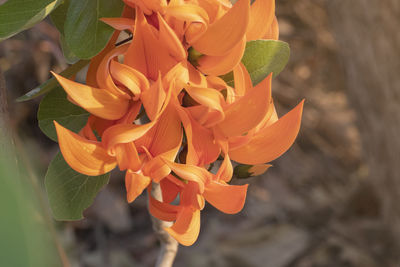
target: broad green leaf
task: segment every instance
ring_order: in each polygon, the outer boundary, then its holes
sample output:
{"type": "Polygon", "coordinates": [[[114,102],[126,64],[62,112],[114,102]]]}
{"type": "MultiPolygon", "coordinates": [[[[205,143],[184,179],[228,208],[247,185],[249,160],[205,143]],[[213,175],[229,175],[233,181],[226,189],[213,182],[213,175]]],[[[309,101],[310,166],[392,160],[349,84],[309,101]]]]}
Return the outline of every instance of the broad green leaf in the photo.
{"type": "Polygon", "coordinates": [[[61,87],[57,87],[57,88],[53,90],[43,98],[39,106],[38,114],[38,118],[39,126],[43,133],[53,140],[57,142],[57,136],[54,124],[53,122],[54,120],[65,127],[75,132],[77,132],[83,128],[86,123],[89,116],[89,113],[85,110],[75,105],[68,101],[67,96],[65,92],[61,87]]]}
{"type": "MultiPolygon", "coordinates": [[[[54,77],[52,77],[44,83],[37,87],[33,89],[24,95],[16,99],[17,102],[22,102],[30,100],[47,93],[59,86],[58,82],[57,81],[54,77]]],[[[64,77],[69,78],[74,75],[83,68],[91,61],[88,60],[81,60],[76,63],[70,66],[59,74],[64,77]]]]}
{"type": "Polygon", "coordinates": [[[51,20],[56,27],[59,31],[62,36],[64,33],[64,24],[66,19],[68,8],[69,8],[70,0],[63,0],[63,2],[52,12],[50,16],[51,20]]]}
{"type": "Polygon", "coordinates": [[[65,59],[68,64],[74,64],[78,62],[79,60],[79,59],[72,51],[67,44],[65,39],[64,35],[60,35],[60,43],[63,54],[65,59]]]}
{"type": "Polygon", "coordinates": [[[63,0],[9,0],[0,6],[0,41],[8,38],[20,32],[33,26],[42,20],[54,10],[63,0]]]}
{"type": "MultiPolygon", "coordinates": [[[[244,65],[249,73],[251,77],[253,85],[257,84],[263,80],[272,72],[274,77],[275,77],[283,70],[289,59],[290,53],[290,49],[288,44],[284,42],[280,41],[270,40],[255,40],[247,42],[245,52],[243,57],[241,61],[244,65]]],[[[231,72],[220,77],[228,83],[228,85],[233,86],[234,81],[232,72],[231,72]]]]}
{"type": "Polygon", "coordinates": [[[120,17],[123,9],[123,1],[119,0],[70,0],[70,5],[68,9],[66,20],[64,26],[65,39],[68,46],[76,56],[82,59],[89,59],[96,55],[105,47],[113,32],[112,28],[98,19],[105,17],[120,17]]]}
{"type": "Polygon", "coordinates": [[[65,40],[64,33],[64,25],[67,15],[68,7],[69,9],[70,0],[64,0],[64,2],[57,7],[51,14],[50,17],[53,23],[59,31],[60,33],[60,42],[63,53],[67,63],[72,64],[76,63],[79,59],[71,50],[68,46],[65,40]]]}
{"type": "Polygon", "coordinates": [[[56,220],[79,220],[83,218],[82,212],[91,205],[98,192],[109,182],[110,173],[98,176],[89,176],[81,174],[73,170],[65,161],[60,151],[55,157],[50,164],[45,177],[45,185],[53,215],[56,220]]]}

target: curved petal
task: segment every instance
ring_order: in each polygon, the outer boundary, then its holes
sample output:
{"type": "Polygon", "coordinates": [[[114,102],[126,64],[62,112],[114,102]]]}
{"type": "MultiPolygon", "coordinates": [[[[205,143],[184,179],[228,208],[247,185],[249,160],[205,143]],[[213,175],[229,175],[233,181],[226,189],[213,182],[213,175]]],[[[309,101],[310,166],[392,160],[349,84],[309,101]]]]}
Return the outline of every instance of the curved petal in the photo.
{"type": "Polygon", "coordinates": [[[144,190],[149,186],[151,182],[150,178],[142,174],[135,173],[128,170],[126,173],[125,180],[125,185],[127,193],[127,199],[128,203],[130,203],[134,201],[139,195],[141,195],[144,190]]]}
{"type": "Polygon", "coordinates": [[[115,120],[120,118],[126,113],[128,109],[129,101],[125,99],[121,99],[105,90],[95,88],[72,81],[65,78],[52,72],[53,74],[69,96],[80,106],[85,109],[89,112],[99,117],[110,120],[115,120]]]}
{"type": "Polygon", "coordinates": [[[304,101],[304,99],[302,102],[272,125],[266,127],[258,132],[249,143],[244,146],[238,148],[230,151],[229,152],[231,159],[240,163],[254,165],[269,162],[277,158],[287,150],[288,150],[295,140],[300,128],[301,119],[304,101]]]}
{"type": "Polygon", "coordinates": [[[235,136],[239,136],[247,132],[258,125],[264,117],[267,112],[268,112],[271,95],[271,85],[272,73],[267,78],[252,89],[247,91],[246,95],[226,108],[225,113],[225,120],[219,123],[218,126],[219,130],[227,137],[235,136]]]}
{"type": "Polygon", "coordinates": [[[136,98],[141,94],[141,92],[148,89],[150,85],[148,80],[143,74],[127,65],[118,63],[117,61],[111,61],[110,66],[110,72],[112,77],[117,81],[124,86],[129,89],[136,98]]]}
{"type": "Polygon", "coordinates": [[[99,66],[101,63],[103,59],[111,50],[115,48],[115,44],[120,34],[120,32],[119,31],[115,31],[104,49],[97,55],[90,60],[90,65],[89,63],[88,71],[86,77],[86,84],[93,87],[99,87],[97,83],[97,73],[99,66]]]}
{"type": "Polygon", "coordinates": [[[202,88],[191,86],[187,86],[185,89],[192,98],[200,104],[209,108],[217,110],[221,112],[223,112],[222,106],[223,100],[223,96],[220,92],[215,89],[211,88],[202,88]]]}
{"type": "Polygon", "coordinates": [[[107,53],[103,58],[98,67],[96,75],[97,83],[99,88],[106,89],[113,94],[119,97],[129,99],[131,98],[129,94],[123,89],[125,88],[120,88],[116,85],[111,77],[110,72],[110,63],[116,59],[120,55],[124,54],[129,46],[129,44],[126,44],[116,47],[107,53]]]}
{"type": "Polygon", "coordinates": [[[162,193],[163,202],[170,203],[175,200],[181,188],[176,184],[170,180],[168,179],[163,179],[160,181],[160,185],[162,193]]]}
{"type": "Polygon", "coordinates": [[[201,194],[204,190],[204,183],[212,179],[212,175],[205,169],[197,166],[177,163],[165,160],[166,164],[170,167],[173,172],[183,179],[195,182],[199,184],[199,187],[201,194]]]}
{"type": "Polygon", "coordinates": [[[173,221],[177,220],[177,217],[178,213],[181,209],[181,207],[162,202],[157,200],[153,197],[151,195],[150,190],[148,190],[149,200],[149,211],[151,215],[161,220],[166,221],[173,221]]]}
{"type": "Polygon", "coordinates": [[[181,244],[185,246],[189,246],[193,244],[197,240],[200,230],[200,210],[193,210],[189,207],[183,209],[178,215],[176,222],[172,226],[168,228],[164,228],[169,234],[181,244]]]}
{"type": "Polygon", "coordinates": [[[193,42],[201,36],[206,30],[209,22],[209,18],[207,13],[202,7],[192,4],[170,4],[166,9],[166,15],[172,17],[178,20],[182,21],[187,25],[187,29],[185,33],[186,40],[189,44],[193,42]]]}
{"type": "Polygon", "coordinates": [[[175,33],[165,21],[162,16],[158,13],[159,29],[160,34],[159,35],[159,40],[163,42],[166,46],[171,55],[178,61],[186,60],[187,56],[187,52],[184,48],[181,41],[180,41],[175,33]]]}
{"type": "Polygon", "coordinates": [[[248,173],[252,176],[258,176],[263,174],[273,165],[269,164],[257,164],[252,166],[248,169],[248,173]]]}
{"type": "Polygon", "coordinates": [[[275,0],[256,0],[251,6],[250,10],[250,14],[249,25],[246,34],[247,41],[262,39],[269,30],[273,21],[275,13],[275,0]]]}
{"type": "Polygon", "coordinates": [[[108,172],[115,168],[116,164],[115,158],[108,155],[107,151],[103,148],[99,142],[91,141],[86,139],[81,136],[66,129],[54,121],[57,133],[60,149],[65,161],[69,164],[71,168],[80,173],[91,176],[95,176],[107,173],[108,172]]]}
{"type": "Polygon", "coordinates": [[[164,103],[166,96],[161,78],[161,76],[160,75],[156,82],[153,83],[148,90],[143,91],[141,97],[145,111],[150,120],[154,120],[156,118],[160,111],[164,103]]]}
{"type": "Polygon", "coordinates": [[[103,135],[102,141],[105,147],[109,149],[113,148],[117,144],[129,143],[138,139],[148,132],[155,124],[156,120],[149,123],[141,125],[131,124],[119,124],[112,126],[105,131],[103,135]]]}
{"type": "Polygon", "coordinates": [[[159,72],[163,75],[169,71],[174,66],[179,62],[171,56],[163,40],[158,39],[159,32],[155,31],[155,28],[149,24],[143,13],[140,9],[136,9],[136,21],[134,37],[135,37],[130,45],[126,54],[125,63],[141,72],[150,79],[155,80],[158,78],[159,72]]]}
{"type": "Polygon", "coordinates": [[[134,143],[130,142],[131,143],[121,144],[117,144],[115,147],[115,153],[119,168],[121,171],[124,170],[128,169],[132,171],[137,171],[141,169],[142,163],[140,159],[134,143]]]}
{"type": "Polygon", "coordinates": [[[201,57],[198,61],[199,66],[198,68],[204,73],[209,75],[213,75],[217,76],[225,74],[231,71],[234,67],[238,65],[241,60],[245,50],[246,42],[246,38],[242,38],[242,41],[239,41],[231,51],[227,54],[223,56],[213,56],[205,55],[201,57]]]}
{"type": "Polygon", "coordinates": [[[248,185],[230,185],[222,183],[214,182],[207,184],[203,195],[208,202],[216,208],[221,211],[228,214],[234,214],[241,211],[244,205],[246,197],[247,189],[248,185]]]}
{"type": "Polygon", "coordinates": [[[263,39],[267,39],[278,40],[279,38],[279,27],[278,22],[276,16],[275,16],[272,23],[270,28],[263,38],[263,39]]]}
{"type": "Polygon", "coordinates": [[[240,63],[233,69],[234,77],[235,92],[237,96],[243,96],[245,95],[247,90],[249,90],[253,88],[251,78],[243,63],[240,63]]]}
{"type": "Polygon", "coordinates": [[[226,54],[241,41],[246,32],[249,19],[250,0],[239,0],[225,15],[209,26],[204,34],[195,42],[192,45],[196,50],[206,55],[221,56],[226,54]]]}
{"type": "Polygon", "coordinates": [[[214,142],[214,138],[212,132],[208,129],[207,129],[191,118],[190,113],[189,115],[183,107],[177,106],[177,110],[180,117],[185,130],[188,146],[188,153],[186,159],[186,163],[201,166],[208,164],[215,161],[218,157],[220,153],[220,149],[218,145],[214,142]]]}

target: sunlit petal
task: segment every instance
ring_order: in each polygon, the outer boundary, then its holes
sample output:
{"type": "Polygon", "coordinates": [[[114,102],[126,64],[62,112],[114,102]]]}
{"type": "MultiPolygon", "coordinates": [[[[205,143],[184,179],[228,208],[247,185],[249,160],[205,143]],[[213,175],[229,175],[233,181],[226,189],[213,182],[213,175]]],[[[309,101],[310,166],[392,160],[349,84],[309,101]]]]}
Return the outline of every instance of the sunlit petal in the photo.
{"type": "Polygon", "coordinates": [[[241,41],[246,32],[249,19],[250,0],[239,0],[225,15],[208,27],[206,32],[195,42],[192,45],[196,50],[206,55],[221,56],[226,54],[241,41]]]}
{"type": "Polygon", "coordinates": [[[95,88],[72,81],[69,80],[57,74],[53,73],[53,74],[69,96],[84,109],[93,114],[104,119],[113,120],[121,118],[128,110],[128,100],[119,98],[106,90],[100,89],[95,88]]]}
{"type": "Polygon", "coordinates": [[[144,190],[149,186],[151,182],[150,178],[142,174],[135,173],[128,170],[126,173],[125,180],[125,185],[127,193],[127,199],[128,203],[130,203],[134,201],[139,195],[141,195],[144,190]]]}
{"type": "Polygon", "coordinates": [[[92,141],[86,139],[81,136],[66,129],[54,121],[57,133],[60,149],[66,162],[76,171],[89,176],[97,176],[108,172],[115,168],[116,164],[115,158],[109,156],[106,150],[102,147],[100,142],[92,141]]]}
{"type": "Polygon", "coordinates": [[[208,202],[222,212],[230,214],[234,214],[242,210],[245,202],[247,190],[248,185],[230,185],[223,183],[216,182],[212,182],[206,186],[205,190],[203,195],[208,202]]]}
{"type": "Polygon", "coordinates": [[[304,99],[302,102],[272,125],[266,127],[257,133],[248,144],[233,150],[229,151],[231,159],[241,163],[253,165],[269,162],[277,158],[290,148],[299,132],[303,107],[304,99]]]}
{"type": "Polygon", "coordinates": [[[164,228],[169,234],[181,244],[185,246],[189,246],[193,244],[197,240],[200,230],[200,210],[193,210],[189,207],[183,209],[179,213],[176,221],[172,227],[168,228],[164,228]]]}

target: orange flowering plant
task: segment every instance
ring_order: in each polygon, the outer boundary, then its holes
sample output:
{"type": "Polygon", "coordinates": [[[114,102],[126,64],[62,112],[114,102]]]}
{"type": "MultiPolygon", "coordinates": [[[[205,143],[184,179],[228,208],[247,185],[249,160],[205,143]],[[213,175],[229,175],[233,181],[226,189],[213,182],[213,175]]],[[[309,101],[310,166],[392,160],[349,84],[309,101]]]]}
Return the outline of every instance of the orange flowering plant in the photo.
{"type": "Polygon", "coordinates": [[[207,202],[224,213],[233,214],[242,210],[246,199],[247,185],[230,185],[232,176],[245,177],[262,174],[270,167],[269,163],[289,149],[299,132],[303,105],[303,101],[279,119],[271,95],[271,80],[284,68],[289,56],[288,44],[277,40],[279,33],[274,0],[239,0],[234,4],[227,0],[97,0],[97,11],[94,15],[93,7],[77,0],[53,1],[56,8],[51,17],[59,30],[66,57],[76,63],[60,74],[52,73],[54,77],[40,87],[19,99],[26,100],[48,92],[41,102],[38,114],[39,124],[44,133],[59,143],[60,152],[51,163],[46,176],[46,186],[54,217],[63,220],[82,219],[82,211],[89,206],[102,186],[108,183],[110,171],[116,168],[125,172],[125,183],[128,203],[132,202],[144,191],[156,186],[161,189],[162,199],[148,194],[150,214],[160,220],[173,223],[164,229],[182,245],[189,246],[197,240],[200,228],[200,212],[207,202]],[[75,81],[74,75],[88,63],[85,83],[75,81]],[[213,167],[216,161],[220,162],[217,168],[213,167]],[[234,169],[232,161],[238,163],[234,169]]]}

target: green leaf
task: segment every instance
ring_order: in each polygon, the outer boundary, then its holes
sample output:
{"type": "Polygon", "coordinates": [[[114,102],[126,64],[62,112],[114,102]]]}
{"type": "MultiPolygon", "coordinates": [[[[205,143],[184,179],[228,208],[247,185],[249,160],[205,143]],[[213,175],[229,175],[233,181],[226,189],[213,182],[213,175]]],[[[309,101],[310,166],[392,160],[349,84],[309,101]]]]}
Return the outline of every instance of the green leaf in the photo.
{"type": "Polygon", "coordinates": [[[56,8],[63,0],[29,0],[31,1],[23,0],[9,0],[0,6],[0,41],[8,38],[20,32],[33,26],[42,20],[56,8]]]}
{"type": "Polygon", "coordinates": [[[57,142],[57,136],[55,128],[53,121],[56,121],[63,126],[75,132],[77,132],[83,128],[87,121],[90,114],[85,110],[73,104],[67,99],[67,95],[61,87],[57,87],[43,98],[39,106],[38,115],[39,126],[43,133],[47,135],[51,139],[57,142]]]}
{"type": "Polygon", "coordinates": [[[50,164],[45,179],[45,185],[53,215],[56,220],[79,220],[83,218],[82,212],[91,205],[95,197],[104,185],[108,184],[110,175],[110,173],[98,176],[89,176],[81,174],[73,170],[65,161],[61,153],[58,153],[50,164]]]}
{"type": "Polygon", "coordinates": [[[89,59],[98,54],[106,45],[114,30],[109,26],[99,20],[100,18],[107,17],[120,17],[123,9],[123,1],[119,0],[70,0],[70,6],[69,6],[65,23],[64,28],[65,37],[67,45],[76,56],[83,59],[89,59]]]}
{"type": "Polygon", "coordinates": [[[64,25],[67,15],[68,7],[69,9],[70,0],[63,0],[63,2],[52,12],[50,16],[51,20],[56,27],[59,31],[62,36],[64,33],[64,25]]]}
{"type": "MultiPolygon", "coordinates": [[[[244,65],[249,73],[252,80],[254,86],[263,80],[272,72],[274,77],[275,77],[283,70],[289,59],[290,53],[290,49],[288,44],[284,42],[280,41],[270,40],[256,40],[247,42],[245,52],[243,57],[241,61],[244,65]]],[[[220,77],[226,81],[228,85],[233,86],[234,80],[232,71],[231,72],[220,77]]]]}
{"type": "MultiPolygon", "coordinates": [[[[40,86],[33,89],[24,95],[16,99],[17,102],[22,102],[30,100],[47,93],[59,86],[58,82],[57,81],[53,76],[52,78],[48,80],[44,83],[40,85],[40,86]]],[[[74,75],[87,65],[91,61],[87,60],[81,60],[76,63],[70,66],[59,74],[64,77],[69,78],[73,75],[74,75]]]]}
{"type": "Polygon", "coordinates": [[[51,19],[53,23],[59,31],[60,33],[60,44],[65,58],[68,64],[73,64],[80,60],[79,59],[71,50],[68,46],[65,39],[64,34],[64,24],[67,16],[67,12],[70,4],[70,0],[64,0],[64,2],[58,6],[58,8],[53,11],[50,16],[51,19]]]}

